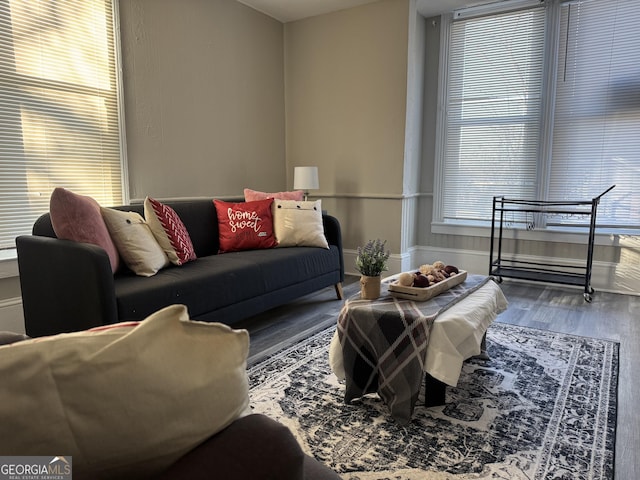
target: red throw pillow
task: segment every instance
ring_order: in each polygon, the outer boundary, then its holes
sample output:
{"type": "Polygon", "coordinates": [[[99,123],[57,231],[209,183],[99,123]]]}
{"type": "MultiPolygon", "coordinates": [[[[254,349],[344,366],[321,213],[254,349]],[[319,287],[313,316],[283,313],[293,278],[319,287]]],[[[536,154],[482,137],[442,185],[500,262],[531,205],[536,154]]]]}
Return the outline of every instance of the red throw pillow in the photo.
{"type": "Polygon", "coordinates": [[[213,200],[216,209],[219,227],[219,249],[220,253],[242,250],[272,248],[277,244],[273,231],[273,224],[271,206],[274,199],[266,199],[250,202],[232,203],[219,200],[213,200]]]}

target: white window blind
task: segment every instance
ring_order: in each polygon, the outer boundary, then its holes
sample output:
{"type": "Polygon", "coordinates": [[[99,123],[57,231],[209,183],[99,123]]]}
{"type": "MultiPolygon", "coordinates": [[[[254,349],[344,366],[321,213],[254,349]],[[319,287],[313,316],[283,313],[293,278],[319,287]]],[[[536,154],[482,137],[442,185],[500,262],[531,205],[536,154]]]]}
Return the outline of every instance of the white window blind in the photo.
{"type": "MultiPolygon", "coordinates": [[[[555,106],[549,194],[550,200],[564,200],[587,199],[615,184],[616,188],[607,194],[598,210],[598,224],[623,227],[640,227],[640,36],[637,31],[640,20],[640,7],[638,0],[593,0],[563,4],[561,9],[555,106]]],[[[576,217],[561,220],[567,223],[584,223],[584,218],[576,217]]]]}
{"type": "MultiPolygon", "coordinates": [[[[437,160],[440,182],[434,214],[434,220],[452,224],[476,224],[491,220],[492,197],[570,201],[589,200],[615,184],[616,188],[602,198],[598,212],[598,226],[640,228],[640,37],[635,30],[640,21],[640,3],[636,0],[577,0],[569,2],[549,0],[534,7],[475,16],[463,15],[452,21],[443,43],[447,67],[441,103],[443,110],[441,144],[437,160]]],[[[586,217],[559,219],[564,223],[580,224],[586,217]]]]}
{"type": "Polygon", "coordinates": [[[539,136],[541,125],[542,68],[544,51],[544,8],[531,9],[457,21],[452,26],[450,32],[448,83],[444,159],[444,218],[460,220],[478,220],[490,218],[493,195],[499,194],[519,198],[535,198],[537,163],[539,156],[539,136]]]}
{"type": "Polygon", "coordinates": [[[48,211],[50,194],[55,187],[66,187],[77,193],[92,196],[102,205],[122,204],[122,178],[116,59],[114,44],[113,7],[111,0],[10,0],[0,2],[0,248],[14,248],[16,235],[30,233],[32,225],[39,215],[48,211]]]}

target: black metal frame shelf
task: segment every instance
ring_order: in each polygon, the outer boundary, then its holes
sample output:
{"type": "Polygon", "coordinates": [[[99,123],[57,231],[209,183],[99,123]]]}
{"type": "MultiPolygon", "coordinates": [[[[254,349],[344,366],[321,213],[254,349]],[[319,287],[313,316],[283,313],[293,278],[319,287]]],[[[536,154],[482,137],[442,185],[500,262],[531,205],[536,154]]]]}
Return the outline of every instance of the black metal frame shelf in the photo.
{"type": "MultiPolygon", "coordinates": [[[[590,200],[574,201],[550,201],[515,199],[511,199],[500,196],[493,197],[490,251],[490,263],[489,274],[501,282],[503,277],[585,287],[583,295],[587,302],[591,302],[594,290],[591,286],[591,279],[597,208],[602,196],[615,187],[614,185],[596,197],[590,200]],[[503,256],[503,238],[505,227],[505,213],[510,213],[514,215],[543,214],[575,216],[583,216],[589,219],[589,225],[586,262],[584,266],[574,266],[518,260],[515,255],[508,257],[503,256]],[[496,243],[496,222],[498,225],[496,243]],[[497,245],[497,255],[493,257],[497,245]]],[[[512,223],[525,223],[527,229],[535,229],[535,221],[529,222],[520,220],[512,223]]]]}

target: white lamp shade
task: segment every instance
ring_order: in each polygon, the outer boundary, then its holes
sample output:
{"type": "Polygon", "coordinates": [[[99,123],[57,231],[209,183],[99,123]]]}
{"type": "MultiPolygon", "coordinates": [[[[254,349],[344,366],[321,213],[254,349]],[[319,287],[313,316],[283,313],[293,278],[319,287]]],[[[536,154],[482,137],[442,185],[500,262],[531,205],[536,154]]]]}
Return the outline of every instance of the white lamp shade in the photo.
{"type": "Polygon", "coordinates": [[[308,190],[319,189],[318,168],[315,166],[303,166],[301,167],[294,167],[294,184],[293,188],[306,191],[308,190]]]}

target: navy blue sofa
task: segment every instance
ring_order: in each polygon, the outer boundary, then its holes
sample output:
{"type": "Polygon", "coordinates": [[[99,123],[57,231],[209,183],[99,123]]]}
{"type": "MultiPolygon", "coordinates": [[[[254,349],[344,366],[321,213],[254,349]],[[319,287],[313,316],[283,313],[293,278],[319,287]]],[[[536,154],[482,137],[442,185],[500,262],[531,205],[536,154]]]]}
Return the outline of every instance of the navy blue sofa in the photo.
{"type": "MultiPolygon", "coordinates": [[[[330,248],[302,247],[271,248],[218,254],[218,225],[216,211],[212,199],[162,202],[173,208],[180,217],[189,233],[198,259],[181,266],[169,266],[151,277],[137,276],[125,268],[113,275],[106,252],[101,247],[56,238],[49,215],[43,214],[33,226],[32,235],[19,236],[16,240],[26,333],[32,337],[82,330],[123,321],[140,320],[163,307],[173,304],[185,304],[193,320],[222,322],[229,325],[323,288],[334,286],[338,300],[342,298],[342,283],[345,279],[340,225],[335,217],[323,214],[324,231],[330,248]]],[[[143,204],[114,207],[143,214],[143,204]]]]}

